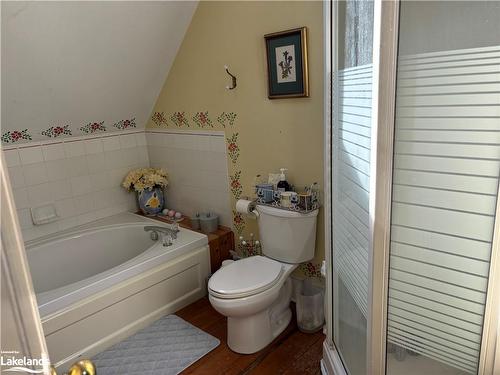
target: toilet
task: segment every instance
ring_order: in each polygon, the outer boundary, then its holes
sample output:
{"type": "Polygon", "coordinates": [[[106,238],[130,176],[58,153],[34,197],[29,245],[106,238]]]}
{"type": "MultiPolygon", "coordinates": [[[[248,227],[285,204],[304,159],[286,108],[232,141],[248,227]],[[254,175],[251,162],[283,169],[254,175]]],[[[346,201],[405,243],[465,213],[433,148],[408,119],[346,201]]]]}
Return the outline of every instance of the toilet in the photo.
{"type": "Polygon", "coordinates": [[[292,284],[289,276],[299,264],[310,260],[314,257],[317,218],[318,210],[307,213],[301,213],[268,206],[257,206],[259,231],[262,248],[262,256],[253,256],[228,264],[213,274],[208,283],[209,299],[214,309],[227,317],[228,328],[227,340],[229,348],[237,353],[248,354],[254,353],[264,348],[286,328],[292,317],[290,306],[292,291],[292,284]]]}

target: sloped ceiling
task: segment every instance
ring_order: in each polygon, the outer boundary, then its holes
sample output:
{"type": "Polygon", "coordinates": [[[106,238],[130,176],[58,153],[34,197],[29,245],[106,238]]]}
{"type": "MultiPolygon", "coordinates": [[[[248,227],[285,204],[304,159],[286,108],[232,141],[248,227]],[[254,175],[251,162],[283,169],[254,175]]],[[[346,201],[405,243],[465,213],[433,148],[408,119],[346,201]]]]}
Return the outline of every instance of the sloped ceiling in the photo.
{"type": "MultiPolygon", "coordinates": [[[[73,130],[90,122],[103,122],[109,126],[123,119],[135,118],[138,127],[144,127],[185,34],[198,2],[182,1],[147,2],[143,1],[121,2],[62,2],[8,2],[2,1],[2,131],[28,128],[33,134],[34,140],[42,138],[41,130],[54,126],[70,125],[73,130]]],[[[73,131],[73,135],[78,135],[78,131],[73,131]]]]}

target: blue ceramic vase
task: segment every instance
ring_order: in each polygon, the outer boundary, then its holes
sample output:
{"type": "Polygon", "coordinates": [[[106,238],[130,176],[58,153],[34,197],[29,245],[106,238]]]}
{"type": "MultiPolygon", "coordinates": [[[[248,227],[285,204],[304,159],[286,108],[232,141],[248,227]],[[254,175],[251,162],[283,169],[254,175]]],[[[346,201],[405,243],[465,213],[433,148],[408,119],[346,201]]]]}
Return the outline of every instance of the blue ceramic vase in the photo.
{"type": "Polygon", "coordinates": [[[145,189],[139,192],[138,193],[138,202],[140,210],[146,215],[155,215],[161,213],[164,207],[164,196],[163,191],[161,187],[155,187],[151,189],[145,189]]]}

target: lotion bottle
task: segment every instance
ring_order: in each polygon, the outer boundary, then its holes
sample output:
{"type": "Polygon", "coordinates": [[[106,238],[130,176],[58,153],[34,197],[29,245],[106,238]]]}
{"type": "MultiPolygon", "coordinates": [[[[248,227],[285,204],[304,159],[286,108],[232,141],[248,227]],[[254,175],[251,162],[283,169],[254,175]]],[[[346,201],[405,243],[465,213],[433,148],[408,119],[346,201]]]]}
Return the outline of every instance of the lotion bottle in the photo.
{"type": "Polygon", "coordinates": [[[277,190],[282,192],[286,191],[290,191],[290,186],[288,182],[286,180],[285,171],[287,171],[287,169],[285,168],[281,168],[280,171],[280,180],[277,185],[277,190]]]}

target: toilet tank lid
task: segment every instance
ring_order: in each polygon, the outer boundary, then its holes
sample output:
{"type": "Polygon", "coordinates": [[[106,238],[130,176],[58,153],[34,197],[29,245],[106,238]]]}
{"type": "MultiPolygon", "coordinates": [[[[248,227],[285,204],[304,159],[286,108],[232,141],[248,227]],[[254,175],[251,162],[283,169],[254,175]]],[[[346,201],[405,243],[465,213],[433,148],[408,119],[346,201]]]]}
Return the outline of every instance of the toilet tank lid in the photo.
{"type": "Polygon", "coordinates": [[[208,286],[210,290],[221,295],[240,295],[258,290],[263,290],[274,284],[283,272],[283,268],[280,262],[261,256],[254,256],[245,258],[230,264],[218,270],[209,280],[208,286]]]}

